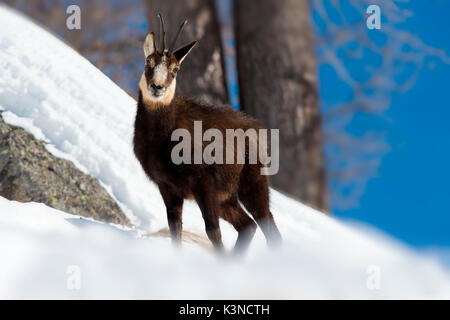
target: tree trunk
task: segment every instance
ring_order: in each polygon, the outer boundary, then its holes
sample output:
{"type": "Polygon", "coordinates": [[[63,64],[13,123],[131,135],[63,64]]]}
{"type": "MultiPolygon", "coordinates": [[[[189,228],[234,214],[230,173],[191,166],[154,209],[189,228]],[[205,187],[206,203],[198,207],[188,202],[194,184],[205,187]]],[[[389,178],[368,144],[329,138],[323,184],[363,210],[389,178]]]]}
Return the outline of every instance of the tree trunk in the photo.
{"type": "Polygon", "coordinates": [[[196,99],[209,103],[218,104],[227,102],[227,94],[224,77],[220,40],[220,33],[214,12],[214,5],[212,0],[144,0],[146,3],[147,18],[149,23],[149,30],[154,32],[157,36],[157,42],[159,45],[159,21],[157,18],[157,13],[161,13],[165,21],[166,35],[166,42],[168,46],[173,38],[179,26],[184,19],[188,19],[188,23],[178,41],[178,46],[182,45],[194,40],[200,41],[183,64],[180,72],[177,78],[177,94],[196,99]]]}
{"type": "Polygon", "coordinates": [[[274,187],[286,192],[319,209],[327,209],[327,192],[323,153],[321,118],[319,109],[315,55],[314,51],[313,34],[310,23],[310,12],[307,0],[250,0],[242,1],[235,1],[236,36],[241,102],[241,108],[261,121],[267,128],[280,128],[280,169],[278,174],[270,178],[274,187]]]}

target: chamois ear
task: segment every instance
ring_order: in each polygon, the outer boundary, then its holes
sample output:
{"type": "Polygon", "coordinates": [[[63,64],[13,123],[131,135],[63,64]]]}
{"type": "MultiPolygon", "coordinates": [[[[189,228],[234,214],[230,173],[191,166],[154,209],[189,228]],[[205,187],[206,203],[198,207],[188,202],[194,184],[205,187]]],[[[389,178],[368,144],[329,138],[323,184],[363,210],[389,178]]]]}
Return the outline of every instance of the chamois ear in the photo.
{"type": "Polygon", "coordinates": [[[143,48],[144,50],[145,57],[147,57],[152,54],[156,51],[155,41],[155,37],[153,32],[152,32],[148,34],[145,39],[143,48]]]}
{"type": "Polygon", "coordinates": [[[197,41],[194,41],[176,50],[173,54],[174,56],[181,65],[182,62],[192,49],[197,43],[197,41]]]}

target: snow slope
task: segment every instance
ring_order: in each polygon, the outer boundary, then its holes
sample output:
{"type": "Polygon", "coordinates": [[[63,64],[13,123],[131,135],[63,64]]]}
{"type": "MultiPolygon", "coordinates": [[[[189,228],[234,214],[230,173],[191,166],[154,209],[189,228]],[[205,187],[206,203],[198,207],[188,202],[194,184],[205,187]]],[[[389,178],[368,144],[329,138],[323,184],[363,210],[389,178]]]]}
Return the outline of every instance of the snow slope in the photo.
{"type": "MultiPolygon", "coordinates": [[[[56,38],[18,14],[0,5],[0,105],[6,122],[20,126],[49,143],[48,149],[56,155],[71,159],[79,168],[97,178],[118,201],[125,212],[136,225],[134,230],[126,230],[70,216],[39,204],[21,204],[0,198],[0,298],[283,298],[450,298],[450,274],[432,259],[421,256],[385,237],[364,229],[344,225],[276,192],[271,191],[271,207],[285,242],[281,252],[268,252],[259,230],[247,258],[241,262],[220,260],[201,248],[186,244],[181,252],[173,251],[167,238],[142,238],[143,232],[156,231],[167,226],[164,205],[157,189],[146,177],[133,154],[131,145],[136,102],[85,59],[56,38]],[[81,290],[67,289],[70,266],[77,266],[81,272],[81,290]],[[372,287],[374,277],[379,280],[379,286],[372,287]]],[[[194,202],[186,202],[183,215],[184,228],[204,235],[202,216],[194,202]]],[[[223,221],[222,230],[226,245],[231,246],[236,236],[235,231],[223,221]]]]}

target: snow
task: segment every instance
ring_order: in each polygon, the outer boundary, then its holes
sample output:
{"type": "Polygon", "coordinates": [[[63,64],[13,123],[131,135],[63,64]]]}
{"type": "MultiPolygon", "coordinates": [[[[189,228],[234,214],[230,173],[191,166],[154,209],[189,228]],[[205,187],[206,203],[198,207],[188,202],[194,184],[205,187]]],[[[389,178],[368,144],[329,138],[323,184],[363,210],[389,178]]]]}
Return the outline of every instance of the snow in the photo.
{"type": "MultiPolygon", "coordinates": [[[[217,298],[356,298],[360,299],[383,298],[450,298],[450,274],[433,257],[420,255],[389,238],[365,227],[343,224],[275,191],[271,190],[271,208],[284,239],[284,245],[280,251],[267,250],[262,233],[258,231],[247,256],[239,261],[217,257],[203,248],[185,242],[181,251],[172,249],[169,239],[142,236],[167,226],[164,205],[157,189],[146,177],[133,154],[131,145],[136,107],[136,102],[85,59],[62,42],[20,15],[0,5],[0,71],[0,107],[7,122],[24,128],[38,138],[48,142],[47,149],[58,156],[70,159],[82,170],[99,180],[116,200],[136,227],[128,230],[72,216],[37,203],[23,204],[0,198],[0,298],[217,298]],[[70,286],[74,270],[79,270],[81,287],[77,289],[70,286]]],[[[203,221],[195,202],[186,202],[182,220],[186,230],[204,235],[203,221]]],[[[237,235],[227,223],[221,222],[225,245],[231,247],[237,235]]]]}
{"type": "Polygon", "coordinates": [[[37,203],[23,204],[0,198],[0,253],[2,263],[0,267],[0,298],[48,298],[69,299],[118,298],[199,299],[274,298],[278,299],[349,298],[367,299],[374,298],[450,298],[448,275],[433,261],[424,259],[380,238],[369,238],[316,213],[299,211],[299,218],[303,223],[298,225],[296,237],[289,233],[285,223],[281,229],[288,241],[281,251],[271,253],[263,247],[253,248],[248,257],[241,261],[219,258],[194,245],[185,244],[180,251],[172,249],[168,238],[143,238],[134,230],[121,230],[116,227],[75,217],[37,203]],[[381,271],[380,290],[369,290],[367,284],[371,265],[381,271]],[[74,266],[80,271],[80,289],[72,288],[70,271],[74,266]]]}

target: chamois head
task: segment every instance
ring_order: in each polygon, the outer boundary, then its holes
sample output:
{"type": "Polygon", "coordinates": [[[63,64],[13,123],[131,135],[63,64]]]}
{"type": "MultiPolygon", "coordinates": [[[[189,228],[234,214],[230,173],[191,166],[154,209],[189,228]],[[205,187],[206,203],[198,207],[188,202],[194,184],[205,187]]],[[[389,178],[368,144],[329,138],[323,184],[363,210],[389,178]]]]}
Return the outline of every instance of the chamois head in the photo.
{"type": "Polygon", "coordinates": [[[155,43],[155,36],[153,32],[149,33],[146,37],[143,48],[145,56],[145,69],[139,85],[144,99],[154,103],[159,103],[165,105],[170,104],[174,96],[176,84],[176,77],[182,62],[198,41],[194,41],[174,51],[177,40],[187,22],[187,19],[182,23],[168,50],[166,47],[164,22],[162,16],[158,14],[160,21],[160,38],[161,44],[159,50],[155,43]]]}

